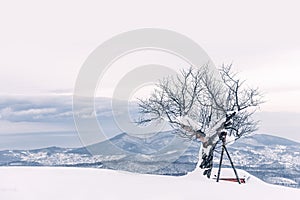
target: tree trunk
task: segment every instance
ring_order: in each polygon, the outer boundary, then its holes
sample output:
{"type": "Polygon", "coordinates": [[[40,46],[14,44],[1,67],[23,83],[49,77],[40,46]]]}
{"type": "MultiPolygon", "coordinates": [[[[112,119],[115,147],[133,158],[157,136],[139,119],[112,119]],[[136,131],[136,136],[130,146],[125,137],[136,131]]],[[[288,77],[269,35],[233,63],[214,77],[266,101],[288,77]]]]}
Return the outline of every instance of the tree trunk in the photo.
{"type": "Polygon", "coordinates": [[[219,140],[219,135],[222,129],[223,131],[224,127],[224,120],[220,120],[209,130],[204,138],[199,139],[202,143],[202,144],[199,150],[198,157],[197,169],[196,170],[200,168],[203,169],[205,169],[203,173],[209,178],[210,178],[211,172],[211,170],[213,166],[213,154],[215,147],[219,140]]]}

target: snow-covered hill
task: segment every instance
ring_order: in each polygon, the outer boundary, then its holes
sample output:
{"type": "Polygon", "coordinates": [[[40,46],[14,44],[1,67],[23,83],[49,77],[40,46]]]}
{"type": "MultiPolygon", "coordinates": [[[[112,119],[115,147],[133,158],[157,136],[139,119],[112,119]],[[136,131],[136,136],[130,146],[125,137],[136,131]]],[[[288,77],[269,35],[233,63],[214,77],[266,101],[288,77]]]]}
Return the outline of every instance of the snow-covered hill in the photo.
{"type": "MultiPolygon", "coordinates": [[[[299,143],[282,138],[263,134],[259,134],[247,138],[243,138],[233,145],[229,147],[229,150],[237,168],[243,169],[252,174],[267,182],[275,184],[283,185],[293,187],[300,187],[300,145],[299,143]]],[[[225,165],[230,166],[229,162],[225,160],[225,165]]],[[[216,154],[217,159],[219,154],[216,154]]]]}
{"type": "MultiPolygon", "coordinates": [[[[184,139],[176,137],[171,132],[162,132],[147,138],[139,138],[125,134],[121,134],[106,141],[90,146],[90,148],[98,151],[98,155],[92,155],[84,148],[78,148],[74,149],[53,147],[33,150],[12,150],[0,151],[0,165],[5,166],[51,166],[90,167],[111,169],[151,174],[174,175],[176,176],[183,175],[195,169],[198,158],[199,143],[186,141],[184,139]]],[[[229,151],[237,168],[243,169],[265,181],[270,183],[292,187],[300,187],[300,144],[286,139],[267,135],[261,135],[257,134],[250,137],[241,139],[233,145],[229,147],[229,151]]],[[[219,154],[216,152],[215,167],[217,167],[219,154]]],[[[225,158],[224,165],[230,165],[225,158]]]]}
{"type": "MultiPolygon", "coordinates": [[[[236,200],[270,199],[274,200],[293,199],[300,195],[300,190],[272,185],[267,184],[252,176],[247,183],[239,185],[237,183],[221,181],[217,183],[213,180],[206,179],[198,170],[187,175],[179,177],[155,175],[146,175],[102,169],[72,168],[28,167],[0,167],[0,199],[7,200],[63,200],[67,199],[78,200],[86,199],[91,200],[95,199],[118,200],[133,200],[137,199],[150,200],[191,200],[208,199],[212,200],[227,199],[236,200]]],[[[248,176],[248,174],[240,169],[239,174],[248,176]]],[[[223,169],[223,173],[228,172],[223,169]]]]}

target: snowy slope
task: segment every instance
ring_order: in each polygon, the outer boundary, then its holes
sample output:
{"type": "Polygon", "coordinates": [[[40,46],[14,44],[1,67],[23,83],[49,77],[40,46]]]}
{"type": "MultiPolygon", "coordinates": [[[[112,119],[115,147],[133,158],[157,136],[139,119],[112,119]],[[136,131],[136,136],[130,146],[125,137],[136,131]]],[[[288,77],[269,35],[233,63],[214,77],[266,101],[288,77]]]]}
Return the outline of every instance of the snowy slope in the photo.
{"type": "MultiPolygon", "coordinates": [[[[225,196],[230,196],[231,200],[240,199],[248,200],[259,199],[266,199],[279,200],[290,198],[295,198],[300,195],[300,190],[267,184],[252,176],[246,184],[239,185],[236,183],[226,182],[222,182],[217,183],[212,180],[206,179],[199,171],[195,171],[185,176],[178,177],[154,175],[146,175],[102,169],[62,168],[40,167],[0,167],[0,200],[57,200],[62,199],[81,200],[102,199],[109,200],[118,199],[129,200],[140,199],[146,200],[155,199],[171,200],[216,199],[224,199],[225,196]]],[[[239,171],[239,174],[248,175],[243,171],[239,171]]],[[[226,173],[225,169],[222,173],[226,173]]]]}
{"type": "MultiPolygon", "coordinates": [[[[127,134],[121,134],[103,142],[93,145],[92,148],[96,148],[101,154],[91,156],[87,150],[83,148],[63,148],[51,147],[33,150],[10,150],[0,151],[0,165],[5,166],[58,166],[81,167],[90,167],[111,169],[128,171],[142,173],[146,173],[166,175],[183,175],[195,169],[198,158],[199,143],[194,142],[181,154],[179,150],[184,148],[184,142],[183,138],[178,138],[174,140],[174,134],[167,132],[162,132],[145,139],[134,137],[127,134]],[[112,144],[118,148],[111,148],[112,144]]],[[[300,188],[300,144],[289,140],[268,135],[262,135],[258,134],[246,138],[242,138],[228,148],[236,167],[245,170],[266,182],[281,185],[300,188]]],[[[214,167],[218,166],[219,159],[220,154],[216,153],[214,167]]],[[[225,155],[224,165],[231,166],[225,155]]],[[[220,152],[220,146],[216,149],[220,152]]]]}

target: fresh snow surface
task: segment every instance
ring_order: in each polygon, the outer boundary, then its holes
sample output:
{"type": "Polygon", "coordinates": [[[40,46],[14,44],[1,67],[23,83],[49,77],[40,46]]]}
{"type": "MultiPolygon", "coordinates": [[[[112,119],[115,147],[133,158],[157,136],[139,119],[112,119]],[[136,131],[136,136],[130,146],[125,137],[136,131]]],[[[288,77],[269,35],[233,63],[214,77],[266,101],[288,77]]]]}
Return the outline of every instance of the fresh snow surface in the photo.
{"type": "MultiPolygon", "coordinates": [[[[218,199],[242,200],[265,199],[279,200],[286,199],[294,199],[300,196],[300,190],[272,185],[263,182],[252,175],[246,184],[239,184],[232,182],[227,182],[221,181],[217,183],[212,179],[208,179],[202,175],[200,170],[192,172],[185,176],[178,177],[170,176],[151,175],[137,174],[125,172],[101,169],[48,167],[0,167],[0,200],[63,200],[67,199],[74,200],[90,200],[94,199],[117,200],[132,200],[136,199],[151,200],[169,200],[218,199]]],[[[222,177],[233,176],[232,169],[222,169],[222,177]]],[[[240,177],[250,177],[246,171],[238,170],[240,177]]]]}

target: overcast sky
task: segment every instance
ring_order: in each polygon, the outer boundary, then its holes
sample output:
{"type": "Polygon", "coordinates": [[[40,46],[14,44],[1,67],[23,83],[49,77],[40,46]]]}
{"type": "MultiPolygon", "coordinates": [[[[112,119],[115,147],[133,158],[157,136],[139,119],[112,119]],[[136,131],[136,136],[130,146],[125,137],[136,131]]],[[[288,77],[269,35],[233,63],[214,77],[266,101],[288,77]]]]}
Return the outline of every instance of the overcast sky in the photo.
{"type": "MultiPolygon", "coordinates": [[[[279,112],[300,113],[300,83],[299,79],[300,69],[300,28],[299,24],[300,14],[299,9],[300,5],[299,1],[263,1],[259,0],[245,1],[191,1],[157,0],[147,1],[135,0],[117,1],[113,0],[105,1],[52,1],[46,2],[30,0],[26,1],[0,1],[0,92],[1,96],[22,95],[33,95],[71,93],[78,73],[82,64],[90,53],[100,44],[113,36],[126,31],[145,27],[169,29],[185,35],[197,42],[208,54],[217,66],[223,63],[233,63],[235,70],[241,72],[241,76],[246,78],[249,84],[258,85],[265,94],[266,103],[261,107],[261,111],[267,112],[279,112]]],[[[106,89],[110,91],[109,84],[106,89]]],[[[293,129],[295,134],[297,129],[293,129]]]]}

